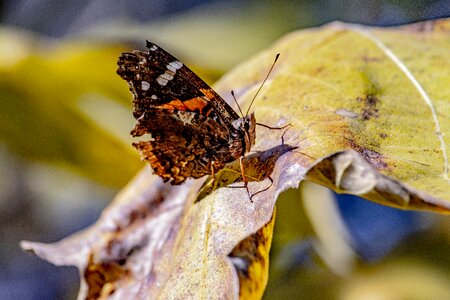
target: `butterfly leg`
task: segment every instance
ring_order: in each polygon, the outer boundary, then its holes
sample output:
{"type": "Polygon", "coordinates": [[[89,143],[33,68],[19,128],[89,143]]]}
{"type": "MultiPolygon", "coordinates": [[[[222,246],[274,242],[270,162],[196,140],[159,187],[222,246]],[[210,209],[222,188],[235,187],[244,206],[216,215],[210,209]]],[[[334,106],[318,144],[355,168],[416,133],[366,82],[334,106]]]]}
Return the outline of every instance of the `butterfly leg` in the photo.
{"type": "Polygon", "coordinates": [[[212,185],[214,189],[217,188],[218,183],[216,175],[215,161],[212,161],[211,164],[211,170],[212,180],[211,185],[212,185]]]}
{"type": "Polygon", "coordinates": [[[216,177],[215,166],[214,168],[215,164],[215,161],[212,161],[211,164],[211,172],[213,179],[213,181],[216,181],[216,177]]]}
{"type": "Polygon", "coordinates": [[[252,195],[250,193],[248,186],[248,182],[246,177],[245,174],[243,160],[244,156],[241,156],[240,159],[240,166],[242,179],[244,183],[244,186],[248,194],[250,201],[253,202],[252,199],[252,195]]]}
{"type": "Polygon", "coordinates": [[[253,203],[252,199],[254,196],[258,194],[266,191],[271,188],[271,187],[273,184],[273,180],[269,175],[268,178],[270,181],[270,185],[267,187],[251,195],[250,199],[253,203]]]}
{"type": "Polygon", "coordinates": [[[284,137],[289,128],[287,128],[283,133],[281,137],[281,141],[282,141],[281,145],[284,145],[284,137]]]}

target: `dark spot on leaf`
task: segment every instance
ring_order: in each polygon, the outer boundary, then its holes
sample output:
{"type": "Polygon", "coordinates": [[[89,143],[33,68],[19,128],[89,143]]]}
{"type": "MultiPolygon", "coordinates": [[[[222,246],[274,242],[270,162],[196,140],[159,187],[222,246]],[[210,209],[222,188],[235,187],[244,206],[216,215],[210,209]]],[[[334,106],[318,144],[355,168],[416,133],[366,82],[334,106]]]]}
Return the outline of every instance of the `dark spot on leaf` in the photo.
{"type": "Polygon", "coordinates": [[[88,288],[88,290],[86,299],[99,299],[105,292],[109,295],[115,292],[114,282],[118,281],[121,277],[125,276],[129,273],[128,270],[123,267],[116,262],[106,262],[94,263],[91,255],[89,263],[85,270],[84,275],[88,288]],[[103,291],[104,288],[107,288],[107,291],[103,291]]]}
{"type": "Polygon", "coordinates": [[[117,224],[117,229],[116,227],[115,231],[117,234],[121,232],[124,228],[127,228],[134,223],[144,220],[151,214],[155,212],[156,208],[163,202],[165,195],[162,193],[153,196],[154,198],[151,202],[146,204],[146,206],[142,206],[142,207],[131,210],[130,214],[127,217],[125,214],[121,220],[125,222],[121,224],[117,224]],[[126,223],[125,220],[129,220],[126,223]]]}
{"type": "Polygon", "coordinates": [[[380,170],[381,169],[388,169],[388,164],[383,160],[384,156],[380,153],[376,151],[367,148],[358,144],[354,141],[353,140],[349,140],[350,146],[356,151],[360,153],[362,157],[376,169],[380,170]]]}
{"type": "Polygon", "coordinates": [[[371,94],[369,94],[364,97],[359,97],[358,96],[357,101],[363,103],[363,107],[361,113],[361,119],[364,120],[369,120],[374,117],[377,118],[379,117],[379,111],[377,107],[376,107],[379,100],[377,97],[371,94]]]}
{"type": "Polygon", "coordinates": [[[322,66],[319,67],[314,70],[314,75],[317,75],[323,71],[324,67],[322,66]]]}
{"type": "Polygon", "coordinates": [[[367,161],[372,165],[378,169],[384,169],[388,167],[387,163],[383,161],[383,155],[378,152],[368,149],[364,149],[361,154],[362,154],[363,158],[367,161]]]}
{"type": "Polygon", "coordinates": [[[383,58],[381,57],[372,57],[367,55],[363,55],[362,58],[363,61],[367,63],[372,62],[378,62],[383,60],[383,58]]]}
{"type": "Polygon", "coordinates": [[[384,139],[385,138],[389,136],[385,133],[380,133],[379,136],[384,139]]]}

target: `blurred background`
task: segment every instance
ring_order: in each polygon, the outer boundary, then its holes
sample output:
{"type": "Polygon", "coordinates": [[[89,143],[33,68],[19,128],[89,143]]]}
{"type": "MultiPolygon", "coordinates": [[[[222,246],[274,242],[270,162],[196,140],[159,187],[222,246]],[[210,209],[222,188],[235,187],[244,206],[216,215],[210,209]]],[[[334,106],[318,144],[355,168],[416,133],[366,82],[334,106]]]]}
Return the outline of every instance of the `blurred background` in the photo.
{"type": "MultiPolygon", "coordinates": [[[[126,83],[115,74],[117,56],[120,52],[143,47],[146,39],[156,42],[175,55],[211,84],[232,67],[266,47],[288,32],[298,29],[317,26],[334,20],[380,26],[396,25],[450,16],[450,1],[380,1],[282,1],[133,0],[123,1],[93,0],[76,1],[60,0],[0,0],[0,179],[0,299],[75,299],[79,283],[77,269],[55,267],[21,251],[19,247],[19,240],[50,242],[58,240],[93,223],[118,190],[126,184],[142,166],[137,153],[130,145],[129,132],[134,123],[131,114],[130,96],[126,83]]],[[[429,213],[405,212],[388,208],[351,196],[337,196],[319,187],[306,184],[299,189],[286,192],[280,199],[272,253],[270,277],[265,299],[450,299],[450,222],[448,218],[429,213]]]]}

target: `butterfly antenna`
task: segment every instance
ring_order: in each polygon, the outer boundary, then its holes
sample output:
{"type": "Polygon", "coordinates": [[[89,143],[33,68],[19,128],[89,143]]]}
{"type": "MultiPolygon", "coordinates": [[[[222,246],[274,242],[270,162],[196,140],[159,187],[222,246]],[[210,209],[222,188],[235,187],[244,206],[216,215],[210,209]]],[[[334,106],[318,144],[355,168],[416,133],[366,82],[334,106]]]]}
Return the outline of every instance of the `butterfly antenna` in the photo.
{"type": "Polygon", "coordinates": [[[280,55],[280,53],[279,52],[276,56],[272,65],[264,80],[257,91],[252,100],[250,104],[246,113],[247,116],[249,111],[252,105],[258,94],[267,80],[277,61],[280,55]]]}
{"type": "Polygon", "coordinates": [[[237,100],[236,99],[233,89],[231,92],[231,96],[232,95],[234,100],[237,105],[243,119],[244,116],[240,106],[237,100]]]}

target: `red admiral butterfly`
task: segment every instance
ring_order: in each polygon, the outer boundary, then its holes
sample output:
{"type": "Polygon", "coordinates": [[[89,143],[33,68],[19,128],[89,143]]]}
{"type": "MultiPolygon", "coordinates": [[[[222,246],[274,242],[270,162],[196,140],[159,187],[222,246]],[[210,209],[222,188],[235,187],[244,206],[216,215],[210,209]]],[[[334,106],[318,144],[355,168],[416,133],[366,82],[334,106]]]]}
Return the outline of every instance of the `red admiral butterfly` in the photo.
{"type": "MultiPolygon", "coordinates": [[[[118,68],[117,72],[128,84],[133,97],[133,114],[138,122],[130,133],[135,137],[150,133],[152,138],[150,140],[133,143],[134,147],[140,151],[142,159],[149,162],[156,173],[166,182],[173,184],[181,184],[189,177],[197,178],[212,174],[223,168],[225,164],[242,158],[249,151],[255,142],[255,131],[256,121],[253,113],[241,117],[210,87],[191,70],[170,54],[155,44],[147,41],[148,52],[133,50],[132,52],[122,53],[118,60],[118,68]]],[[[242,171],[243,179],[246,185],[245,175],[242,171]]]]}

